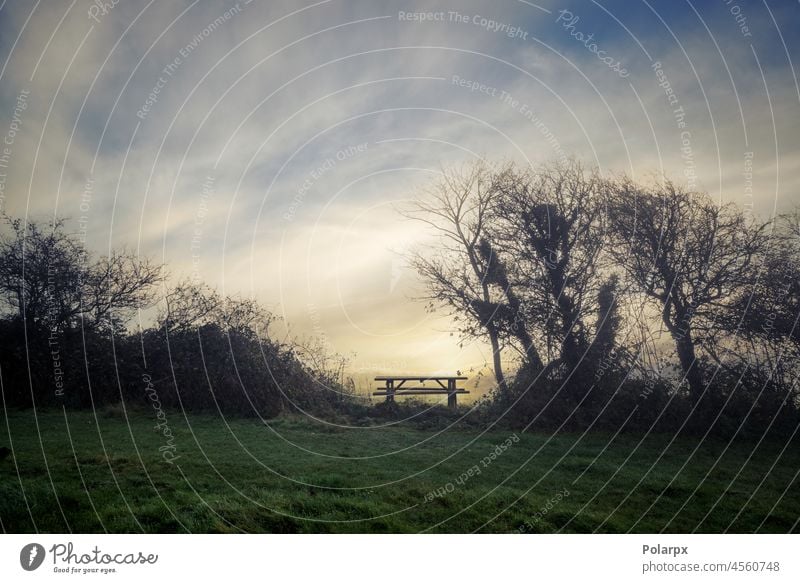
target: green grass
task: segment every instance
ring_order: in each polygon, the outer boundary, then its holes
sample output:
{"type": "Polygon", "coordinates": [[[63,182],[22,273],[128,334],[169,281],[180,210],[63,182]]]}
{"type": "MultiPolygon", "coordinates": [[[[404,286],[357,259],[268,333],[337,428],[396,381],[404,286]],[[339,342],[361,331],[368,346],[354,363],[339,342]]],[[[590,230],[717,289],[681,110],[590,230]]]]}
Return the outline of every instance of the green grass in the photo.
{"type": "Polygon", "coordinates": [[[520,434],[519,441],[485,467],[480,461],[514,432],[509,430],[454,429],[439,433],[401,426],[343,429],[287,416],[265,424],[253,419],[220,419],[209,416],[172,414],[167,418],[179,457],[174,464],[165,463],[158,448],[166,443],[151,411],[134,412],[128,419],[118,410],[95,413],[51,411],[13,411],[0,421],[0,445],[13,443],[14,455],[0,462],[0,522],[5,532],[473,532],[517,532],[522,525],[527,532],[798,532],[800,488],[796,479],[800,458],[797,446],[772,443],[744,443],[702,442],[692,441],[652,435],[642,442],[636,436],[520,434]],[[481,472],[457,484],[457,477],[477,464],[481,472]],[[452,490],[441,497],[427,495],[441,488],[452,490]]]}

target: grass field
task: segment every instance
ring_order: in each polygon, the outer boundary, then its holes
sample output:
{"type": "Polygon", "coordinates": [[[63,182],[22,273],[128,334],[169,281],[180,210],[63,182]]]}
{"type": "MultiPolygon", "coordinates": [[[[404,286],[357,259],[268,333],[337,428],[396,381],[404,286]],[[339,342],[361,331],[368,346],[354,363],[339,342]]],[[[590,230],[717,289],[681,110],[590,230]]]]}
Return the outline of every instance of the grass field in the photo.
{"type": "Polygon", "coordinates": [[[136,412],[128,420],[119,412],[48,412],[8,412],[2,422],[0,445],[13,445],[14,455],[0,462],[0,519],[5,532],[453,532],[797,532],[800,513],[800,450],[793,444],[697,442],[654,435],[642,441],[635,436],[514,434],[512,430],[467,430],[425,431],[398,426],[344,429],[290,417],[263,423],[256,420],[174,415],[166,420],[174,437],[174,463],[166,462],[160,450],[167,442],[152,412],[136,412]]]}

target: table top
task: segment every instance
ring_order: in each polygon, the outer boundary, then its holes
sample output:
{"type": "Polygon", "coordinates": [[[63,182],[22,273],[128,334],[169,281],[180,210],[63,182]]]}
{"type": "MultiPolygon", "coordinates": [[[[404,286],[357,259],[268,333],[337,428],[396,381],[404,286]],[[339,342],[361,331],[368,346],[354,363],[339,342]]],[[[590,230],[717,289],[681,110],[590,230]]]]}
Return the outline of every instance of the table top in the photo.
{"type": "Polygon", "coordinates": [[[373,379],[377,381],[396,380],[416,380],[420,381],[431,380],[467,380],[469,377],[461,376],[431,375],[399,375],[395,376],[377,376],[373,379]]]}

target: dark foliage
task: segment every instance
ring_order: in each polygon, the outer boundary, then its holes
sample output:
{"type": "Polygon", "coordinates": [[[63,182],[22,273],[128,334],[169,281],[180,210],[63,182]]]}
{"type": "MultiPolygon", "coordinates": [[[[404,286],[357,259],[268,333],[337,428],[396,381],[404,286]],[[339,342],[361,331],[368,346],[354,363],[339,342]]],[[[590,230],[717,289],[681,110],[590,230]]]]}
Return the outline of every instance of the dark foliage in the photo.
{"type": "Polygon", "coordinates": [[[321,347],[315,347],[315,359],[304,360],[301,355],[308,350],[296,343],[279,343],[269,335],[276,318],[253,300],[225,297],[203,285],[185,282],[172,287],[161,300],[158,315],[150,326],[132,333],[127,326],[138,309],[148,308],[157,300],[156,285],[163,281],[160,267],[123,252],[95,261],[59,222],[46,226],[9,221],[11,234],[0,243],[0,291],[6,310],[0,321],[0,376],[5,407],[55,406],[96,408],[119,403],[160,409],[215,412],[272,417],[283,411],[329,413],[351,398],[352,390],[346,387],[330,355],[320,356],[321,347]]]}

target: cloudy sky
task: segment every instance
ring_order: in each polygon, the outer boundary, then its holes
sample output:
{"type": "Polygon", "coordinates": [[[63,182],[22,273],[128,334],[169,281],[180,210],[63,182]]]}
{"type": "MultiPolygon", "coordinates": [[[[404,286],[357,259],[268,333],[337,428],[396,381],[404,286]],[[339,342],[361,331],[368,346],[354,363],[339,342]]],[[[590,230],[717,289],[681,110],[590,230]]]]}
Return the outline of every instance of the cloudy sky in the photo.
{"type": "Polygon", "coordinates": [[[625,172],[642,179],[663,174],[769,217],[800,202],[800,90],[794,65],[800,55],[800,4],[793,2],[522,1],[440,2],[323,0],[319,1],[58,1],[6,0],[0,6],[0,206],[8,215],[38,219],[63,216],[97,254],[124,244],[167,263],[173,278],[197,276],[227,292],[257,297],[284,317],[294,333],[319,335],[334,350],[355,354],[354,370],[447,371],[478,369],[489,357],[484,345],[459,346],[447,319],[412,301],[421,286],[401,258],[408,248],[429,243],[429,233],[399,216],[396,208],[448,166],[478,157],[534,164],[573,155],[606,172],[625,172]]]}

